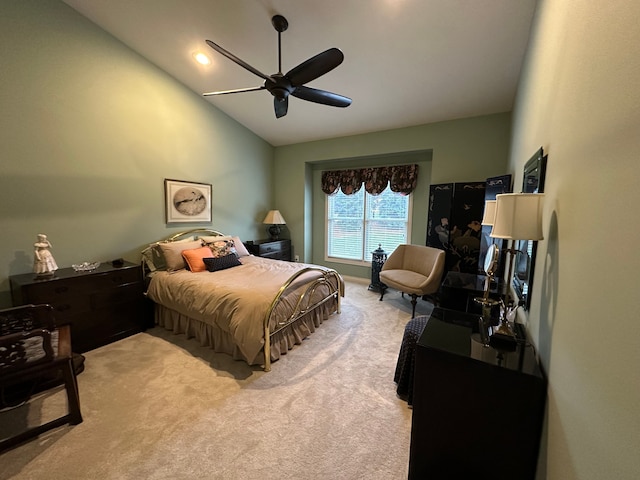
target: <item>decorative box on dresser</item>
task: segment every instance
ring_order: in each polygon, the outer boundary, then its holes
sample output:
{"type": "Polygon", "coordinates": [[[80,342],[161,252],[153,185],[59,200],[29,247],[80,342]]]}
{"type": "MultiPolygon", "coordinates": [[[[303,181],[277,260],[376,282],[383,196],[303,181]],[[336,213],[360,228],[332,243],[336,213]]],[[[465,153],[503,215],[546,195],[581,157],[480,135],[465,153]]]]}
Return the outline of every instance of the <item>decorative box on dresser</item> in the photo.
{"type": "Polygon", "coordinates": [[[521,340],[515,349],[486,346],[479,333],[477,315],[437,307],[433,311],[416,346],[415,355],[412,424],[409,470],[409,479],[443,479],[464,478],[482,480],[533,480],[535,476],[546,398],[546,380],[542,373],[532,346],[521,340]]]}
{"type": "Polygon", "coordinates": [[[289,239],[271,240],[258,240],[251,242],[247,242],[245,245],[248,251],[252,254],[257,256],[279,260],[291,261],[291,242],[289,239]]]}
{"type": "Polygon", "coordinates": [[[82,353],[142,331],[146,326],[146,310],[142,272],[139,265],[124,261],[123,267],[116,268],[109,263],[103,264],[91,272],[76,272],[71,268],[63,268],[56,271],[54,276],[41,278],[32,273],[11,276],[10,281],[13,306],[47,303],[54,307],[57,324],[71,324],[72,345],[74,352],[82,353]]]}

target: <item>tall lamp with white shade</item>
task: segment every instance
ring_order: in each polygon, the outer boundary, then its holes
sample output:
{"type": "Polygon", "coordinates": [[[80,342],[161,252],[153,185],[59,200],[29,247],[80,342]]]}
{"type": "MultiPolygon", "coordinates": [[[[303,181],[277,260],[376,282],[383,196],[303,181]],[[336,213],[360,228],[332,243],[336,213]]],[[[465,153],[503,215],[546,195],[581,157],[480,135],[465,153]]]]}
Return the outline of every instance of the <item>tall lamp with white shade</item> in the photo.
{"type": "MultiPolygon", "coordinates": [[[[492,230],[490,237],[511,240],[511,246],[507,251],[510,255],[505,303],[508,305],[509,287],[513,274],[513,268],[517,251],[515,244],[515,240],[531,240],[535,241],[543,239],[542,230],[542,211],[544,194],[534,193],[511,193],[496,195],[495,212],[492,230]]],[[[505,317],[494,334],[498,334],[514,338],[514,330],[505,317]]]]}
{"type": "Polygon", "coordinates": [[[281,229],[280,225],[285,225],[286,223],[284,219],[279,210],[270,210],[263,221],[263,224],[271,225],[267,229],[271,240],[279,240],[281,229]]]}
{"type": "MultiPolygon", "coordinates": [[[[483,315],[488,316],[490,311],[486,310],[499,302],[489,298],[489,293],[498,265],[499,249],[493,242],[488,248],[485,257],[483,270],[486,273],[485,288],[483,297],[478,297],[474,299],[475,301],[483,306],[483,315]]],[[[495,216],[496,200],[487,200],[485,204],[483,216],[481,223],[482,225],[493,226],[495,216]]]]}

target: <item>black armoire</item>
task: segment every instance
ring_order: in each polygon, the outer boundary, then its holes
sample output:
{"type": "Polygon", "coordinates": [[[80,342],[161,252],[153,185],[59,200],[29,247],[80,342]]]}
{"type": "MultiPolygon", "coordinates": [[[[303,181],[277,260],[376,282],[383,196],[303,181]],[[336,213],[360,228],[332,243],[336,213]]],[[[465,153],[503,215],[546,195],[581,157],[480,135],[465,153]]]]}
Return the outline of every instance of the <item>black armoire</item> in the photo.
{"type": "Polygon", "coordinates": [[[479,274],[478,266],[481,243],[482,229],[481,223],[484,210],[486,182],[465,182],[430,185],[428,218],[427,225],[427,246],[443,249],[446,253],[445,274],[450,271],[479,274]]]}

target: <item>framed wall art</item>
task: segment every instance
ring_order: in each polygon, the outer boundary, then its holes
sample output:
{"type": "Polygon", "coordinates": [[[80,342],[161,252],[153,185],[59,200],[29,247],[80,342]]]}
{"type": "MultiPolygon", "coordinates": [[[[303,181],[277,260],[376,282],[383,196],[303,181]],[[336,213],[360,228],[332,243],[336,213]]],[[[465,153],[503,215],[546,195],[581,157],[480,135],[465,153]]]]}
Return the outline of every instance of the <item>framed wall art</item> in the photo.
{"type": "Polygon", "coordinates": [[[169,179],[165,179],[164,183],[165,189],[165,201],[166,223],[210,223],[212,220],[212,206],[211,202],[212,188],[211,184],[200,183],[169,179]]]}

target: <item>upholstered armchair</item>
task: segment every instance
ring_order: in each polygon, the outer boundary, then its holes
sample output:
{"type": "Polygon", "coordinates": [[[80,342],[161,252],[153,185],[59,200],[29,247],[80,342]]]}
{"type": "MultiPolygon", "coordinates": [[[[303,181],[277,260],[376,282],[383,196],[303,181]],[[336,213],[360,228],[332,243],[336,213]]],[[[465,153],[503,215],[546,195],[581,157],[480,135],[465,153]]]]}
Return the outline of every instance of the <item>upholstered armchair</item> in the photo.
{"type": "Polygon", "coordinates": [[[410,295],[412,299],[412,318],[414,318],[416,305],[418,296],[432,295],[438,292],[445,266],[445,251],[431,247],[418,245],[402,244],[397,247],[384,264],[380,273],[380,280],[383,284],[380,300],[382,301],[386,288],[390,287],[410,295]]]}

